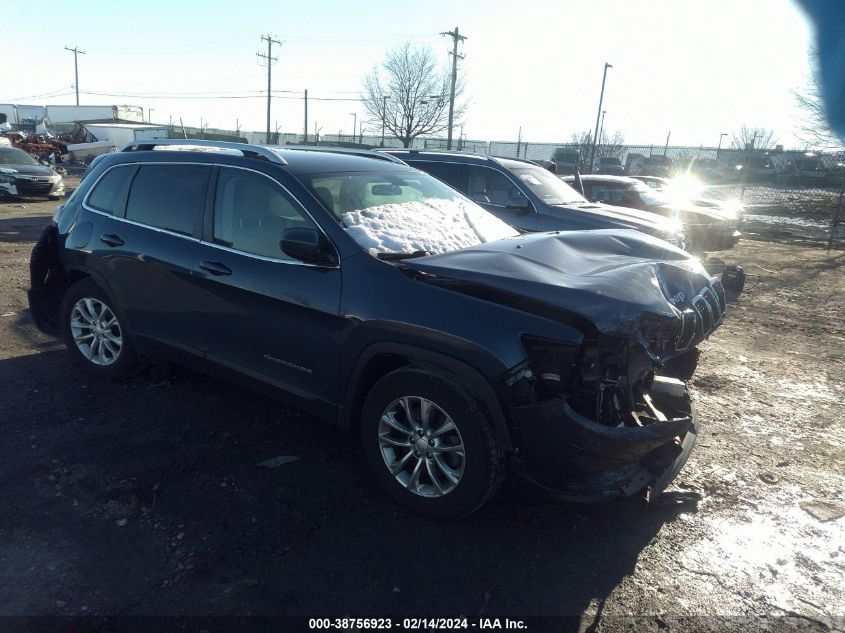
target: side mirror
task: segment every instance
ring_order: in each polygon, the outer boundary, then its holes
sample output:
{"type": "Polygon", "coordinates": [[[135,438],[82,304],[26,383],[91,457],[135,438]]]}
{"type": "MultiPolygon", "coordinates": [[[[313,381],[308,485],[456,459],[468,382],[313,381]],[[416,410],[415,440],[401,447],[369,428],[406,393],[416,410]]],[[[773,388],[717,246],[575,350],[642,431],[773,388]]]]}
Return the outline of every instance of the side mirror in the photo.
{"type": "Polygon", "coordinates": [[[521,213],[527,213],[531,212],[532,208],[531,202],[526,198],[521,198],[518,200],[507,204],[506,208],[515,210],[521,213]]]}
{"type": "Polygon", "coordinates": [[[334,258],[321,234],[317,230],[309,228],[291,228],[284,231],[279,244],[281,251],[297,260],[309,263],[320,264],[334,264],[334,258]]]}

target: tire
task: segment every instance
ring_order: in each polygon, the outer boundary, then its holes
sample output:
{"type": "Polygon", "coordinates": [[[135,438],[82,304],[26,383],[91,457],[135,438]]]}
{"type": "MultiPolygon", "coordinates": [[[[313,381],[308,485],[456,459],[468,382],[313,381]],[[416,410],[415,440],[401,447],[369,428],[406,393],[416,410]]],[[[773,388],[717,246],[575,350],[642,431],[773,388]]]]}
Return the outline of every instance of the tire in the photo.
{"type": "Polygon", "coordinates": [[[73,284],[64,295],[60,310],[60,324],[62,336],[74,362],[89,374],[103,379],[114,380],[126,377],[134,371],[137,357],[122,317],[105,293],[90,279],[83,279],[73,284]],[[99,327],[108,321],[109,327],[99,327]]]}
{"type": "Polygon", "coordinates": [[[363,450],[373,476],[397,502],[421,514],[443,519],[464,517],[480,508],[496,491],[504,478],[505,466],[503,453],[494,435],[489,417],[479,401],[454,382],[440,375],[417,368],[402,368],[385,376],[372,388],[363,405],[360,427],[363,450]],[[423,405],[428,414],[424,425],[423,405]],[[406,412],[411,409],[411,425],[406,412]],[[391,472],[391,464],[400,470],[391,472]],[[418,438],[412,443],[411,436],[418,438]]]}

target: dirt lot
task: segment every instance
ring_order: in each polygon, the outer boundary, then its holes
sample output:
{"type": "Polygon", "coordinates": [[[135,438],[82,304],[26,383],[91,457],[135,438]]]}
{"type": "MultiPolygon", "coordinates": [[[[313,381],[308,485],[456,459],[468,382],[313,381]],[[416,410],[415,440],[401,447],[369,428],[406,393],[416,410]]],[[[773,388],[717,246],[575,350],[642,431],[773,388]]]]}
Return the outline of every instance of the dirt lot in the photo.
{"type": "Polygon", "coordinates": [[[703,422],[700,443],[663,504],[652,508],[623,504],[581,506],[560,502],[511,480],[485,509],[463,522],[437,523],[413,515],[387,501],[368,476],[354,438],[269,399],[182,369],[166,380],[147,372],[115,385],[93,382],[75,373],[61,345],[35,331],[26,310],[29,250],[56,204],[19,200],[0,208],[0,615],[270,615],[402,617],[569,615],[564,628],[587,630],[713,630],[764,626],[817,630],[845,625],[845,518],[831,518],[845,512],[845,250],[823,251],[817,237],[800,233],[801,225],[752,223],[753,235],[720,257],[751,272],[747,291],[731,302],[727,323],[704,345],[692,388],[703,422]],[[259,467],[260,463],[282,454],[299,459],[276,468],[259,467]]]}

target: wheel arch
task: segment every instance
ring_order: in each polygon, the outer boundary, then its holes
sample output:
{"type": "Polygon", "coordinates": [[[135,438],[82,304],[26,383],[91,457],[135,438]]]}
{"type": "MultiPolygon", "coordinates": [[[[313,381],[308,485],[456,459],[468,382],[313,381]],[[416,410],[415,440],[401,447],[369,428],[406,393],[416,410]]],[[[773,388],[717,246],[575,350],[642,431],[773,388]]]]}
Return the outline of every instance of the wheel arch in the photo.
{"type": "Polygon", "coordinates": [[[407,344],[391,343],[376,343],[365,349],[359,356],[350,374],[338,413],[337,421],[342,426],[356,429],[360,421],[360,414],[367,395],[375,384],[385,375],[402,367],[411,366],[426,369],[444,376],[464,388],[479,400],[490,416],[495,434],[503,450],[513,450],[510,430],[502,408],[490,383],[479,370],[466,362],[439,352],[407,344]]]}

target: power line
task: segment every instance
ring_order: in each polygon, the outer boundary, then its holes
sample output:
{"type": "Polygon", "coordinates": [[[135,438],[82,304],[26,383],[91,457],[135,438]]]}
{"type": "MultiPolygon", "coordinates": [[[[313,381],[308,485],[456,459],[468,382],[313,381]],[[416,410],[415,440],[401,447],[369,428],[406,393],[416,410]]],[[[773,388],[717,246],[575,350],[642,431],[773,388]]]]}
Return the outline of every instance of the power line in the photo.
{"type": "Polygon", "coordinates": [[[78,46],[76,46],[72,49],[65,46],[65,49],[74,53],[74,65],[75,79],[74,83],[76,94],[76,105],[79,106],[79,96],[78,73],[78,54],[86,54],[85,51],[78,50],[78,46]]]}
{"type": "Polygon", "coordinates": [[[267,42],[267,54],[256,53],[257,57],[262,58],[266,61],[267,67],[267,102],[266,125],[266,142],[269,144],[271,140],[270,123],[271,119],[271,101],[272,97],[271,78],[271,69],[274,62],[279,59],[272,57],[272,45],[275,43],[281,46],[281,41],[272,39],[271,35],[261,36],[261,40],[267,42]]]}

